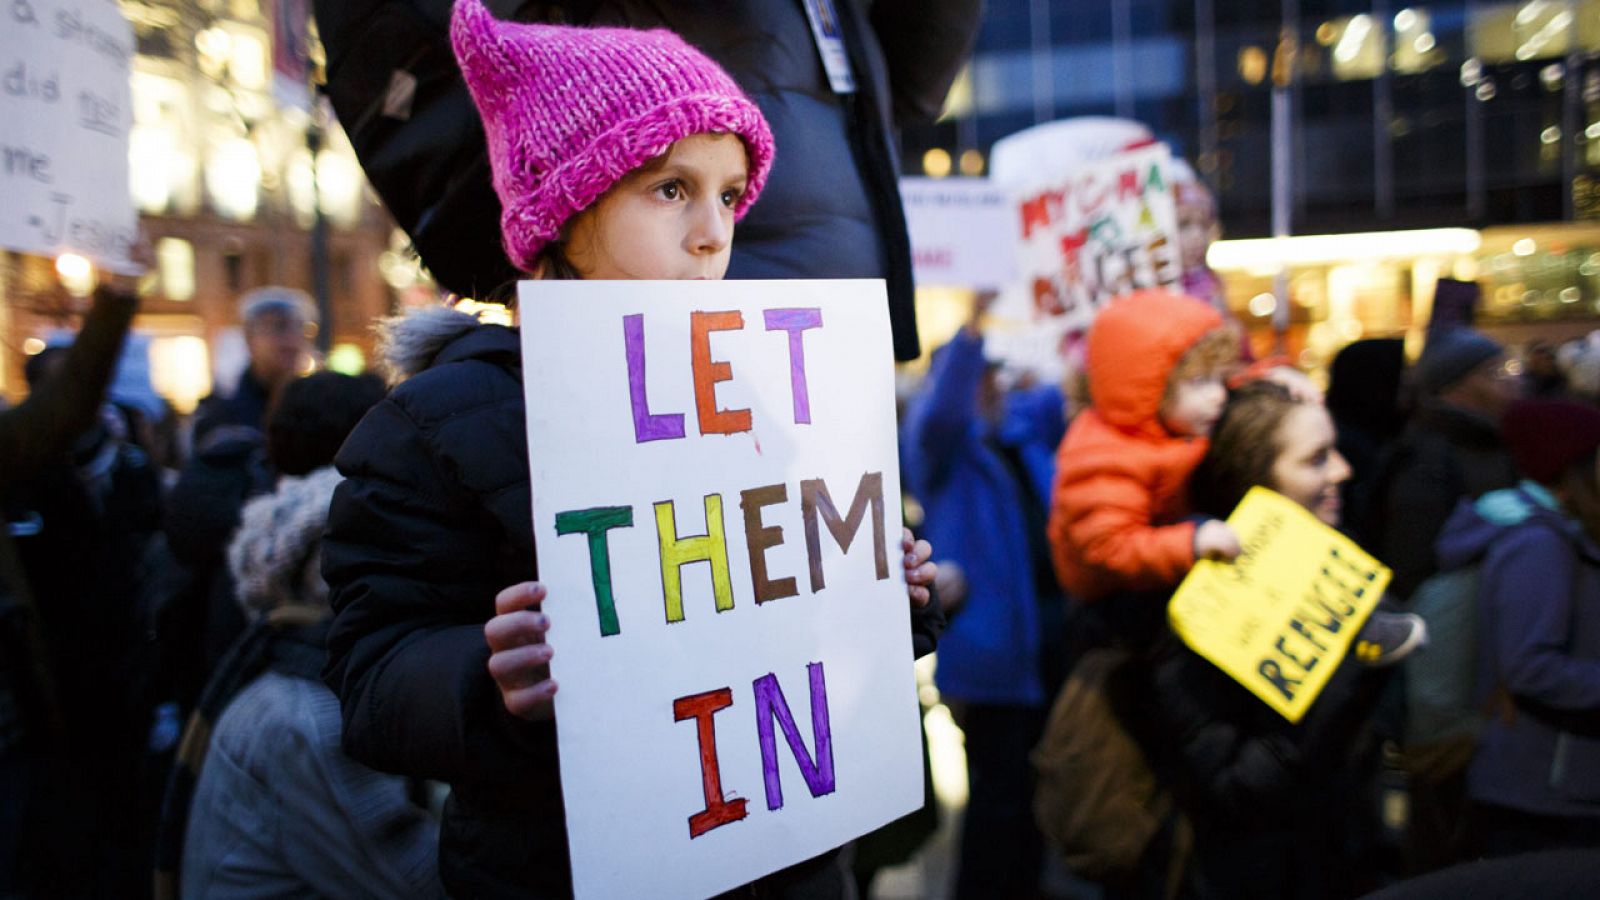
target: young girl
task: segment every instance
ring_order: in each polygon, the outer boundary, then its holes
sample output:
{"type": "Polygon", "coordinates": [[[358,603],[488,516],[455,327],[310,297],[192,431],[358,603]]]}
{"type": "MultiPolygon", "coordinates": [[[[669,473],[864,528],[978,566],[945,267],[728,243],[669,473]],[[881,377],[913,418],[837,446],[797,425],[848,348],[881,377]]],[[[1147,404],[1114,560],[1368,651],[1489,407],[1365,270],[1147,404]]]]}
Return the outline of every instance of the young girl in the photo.
{"type": "MultiPolygon", "coordinates": [[[[440,833],[440,874],[451,896],[563,896],[571,891],[552,707],[557,686],[547,673],[554,646],[544,640],[561,609],[536,578],[519,342],[516,332],[449,310],[431,310],[390,325],[386,347],[396,376],[406,379],[359,426],[337,458],[346,479],[332,502],[323,568],[336,612],[325,679],[343,700],[346,750],[375,768],[447,781],[453,788],[440,833]]],[[[734,224],[760,193],[772,162],[772,138],[760,112],[716,65],[670,33],[499,23],[475,0],[460,0],[453,14],[452,44],[484,123],[508,256],[534,278],[645,279],[720,279],[727,268],[734,224]]],[[[798,886],[819,897],[843,892],[842,872],[827,858],[780,873],[785,887],[798,886]]],[[[905,564],[912,606],[927,608],[933,571],[928,545],[907,539],[905,564]]],[[[931,622],[937,609],[913,613],[931,622]]]]}

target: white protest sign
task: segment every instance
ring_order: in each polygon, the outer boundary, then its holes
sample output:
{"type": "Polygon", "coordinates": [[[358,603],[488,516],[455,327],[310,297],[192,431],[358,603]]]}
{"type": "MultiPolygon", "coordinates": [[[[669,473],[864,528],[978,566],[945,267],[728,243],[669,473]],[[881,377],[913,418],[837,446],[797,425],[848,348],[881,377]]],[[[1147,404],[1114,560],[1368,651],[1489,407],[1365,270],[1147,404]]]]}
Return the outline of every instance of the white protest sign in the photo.
{"type": "Polygon", "coordinates": [[[549,587],[559,752],[575,889],[580,897],[702,897],[724,891],[847,842],[921,806],[923,799],[919,721],[900,540],[901,521],[889,324],[882,281],[523,282],[519,292],[535,531],[540,577],[549,587]]]}
{"type": "Polygon", "coordinates": [[[51,256],[73,251],[117,271],[137,271],[128,261],[128,250],[137,233],[137,216],[130,197],[128,151],[131,122],[130,66],[134,54],[132,29],[113,0],[6,0],[0,7],[0,197],[0,246],[20,252],[51,256]]]}
{"type": "Polygon", "coordinates": [[[1153,145],[1075,167],[1058,178],[1018,189],[1016,211],[1021,236],[1017,251],[1021,284],[1005,294],[992,310],[997,316],[1030,320],[1056,337],[1086,330],[1098,309],[1115,296],[1142,288],[1179,284],[1182,272],[1172,180],[1170,151],[1162,145],[1153,145]]]}
{"type": "Polygon", "coordinates": [[[984,178],[901,178],[900,188],[912,249],[915,282],[920,286],[956,286],[999,289],[1014,279],[1016,271],[1017,216],[1007,191],[984,178]]]}
{"type": "Polygon", "coordinates": [[[1156,142],[1154,136],[1147,126],[1135,120],[1102,116],[1078,116],[1042,123],[1010,134],[994,142],[990,150],[989,175],[994,182],[1011,187],[1025,187],[1058,181],[1064,173],[1076,171],[1078,167],[1156,142]]]}

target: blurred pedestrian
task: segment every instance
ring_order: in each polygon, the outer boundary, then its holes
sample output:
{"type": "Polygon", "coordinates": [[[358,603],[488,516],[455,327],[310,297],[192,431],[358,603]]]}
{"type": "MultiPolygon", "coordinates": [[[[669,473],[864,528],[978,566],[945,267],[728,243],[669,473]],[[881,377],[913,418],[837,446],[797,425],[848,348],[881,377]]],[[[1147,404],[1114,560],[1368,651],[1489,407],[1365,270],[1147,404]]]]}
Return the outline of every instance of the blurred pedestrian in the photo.
{"type": "Polygon", "coordinates": [[[1138,292],[1115,300],[1098,314],[1088,334],[1087,375],[1089,407],[1078,412],[1059,447],[1048,525],[1055,568],[1061,585],[1120,641],[1139,647],[1161,629],[1167,597],[1199,558],[1235,558],[1240,551],[1237,535],[1220,518],[1195,522],[1189,515],[1186,486],[1194,467],[1199,463],[1226,398],[1225,377],[1239,362],[1239,340],[1214,308],[1195,298],[1158,289],[1138,292]]]}
{"type": "Polygon", "coordinates": [[[1522,380],[1524,387],[1523,393],[1528,397],[1557,398],[1565,396],[1567,392],[1567,376],[1559,364],[1555,347],[1547,342],[1537,340],[1529,343],[1524,351],[1522,380]]]}
{"type": "Polygon", "coordinates": [[[1405,362],[1403,341],[1399,339],[1368,339],[1350,343],[1337,353],[1329,366],[1329,383],[1325,403],[1337,429],[1336,447],[1351,467],[1351,476],[1341,487],[1345,521],[1356,524],[1367,521],[1373,483],[1383,458],[1398,437],[1405,422],[1401,401],[1401,388],[1405,362]]]}
{"type": "Polygon", "coordinates": [[[1449,569],[1478,565],[1478,647],[1475,695],[1488,714],[1467,774],[1467,791],[1474,804],[1473,829],[1480,852],[1498,856],[1543,849],[1600,846],[1600,476],[1596,466],[1600,443],[1600,409],[1565,400],[1525,400],[1512,407],[1505,417],[1504,436],[1523,479],[1515,487],[1489,493],[1455,511],[1439,540],[1440,562],[1449,569]]]}
{"type": "Polygon", "coordinates": [[[1438,567],[1433,544],[1459,499],[1474,499],[1490,491],[1513,486],[1518,478],[1501,440],[1499,419],[1518,392],[1517,381],[1508,369],[1504,348],[1486,335],[1469,329],[1456,329],[1432,335],[1413,371],[1419,396],[1418,408],[1379,469],[1366,519],[1356,530],[1363,545],[1394,570],[1389,594],[1402,603],[1438,567]]]}
{"type": "Polygon", "coordinates": [[[129,284],[110,282],[97,288],[80,332],[56,372],[30,391],[29,397],[17,406],[0,412],[0,496],[16,484],[26,481],[42,467],[57,461],[59,454],[95,420],[116,366],[127,330],[139,303],[129,284]]]}
{"type": "Polygon", "coordinates": [[[316,323],[314,307],[302,291],[270,285],[250,291],[240,299],[240,314],[249,355],[248,364],[228,393],[219,392],[203,400],[195,415],[191,455],[168,495],[164,532],[170,553],[184,568],[188,580],[166,610],[165,641],[179,650],[168,656],[179,669],[170,674],[183,709],[192,707],[200,689],[229,646],[247,624],[234,596],[234,586],[223,556],[246,500],[271,488],[276,476],[267,454],[263,419],[274,391],[301,373],[310,359],[309,331],[316,323]]]}
{"type": "Polygon", "coordinates": [[[437,823],[413,801],[407,779],[374,771],[348,758],[341,749],[341,719],[337,697],[320,680],[330,613],[320,569],[320,546],[331,496],[340,478],[331,465],[334,453],[362,415],[384,395],[379,380],[322,372],[286,383],[270,410],[267,428],[274,466],[285,474],[273,492],[248,502],[228,554],[241,605],[252,622],[208,687],[202,707],[193,720],[163,826],[168,840],[181,836],[181,875],[169,867],[179,858],[179,846],[162,844],[162,894],[180,886],[185,898],[235,898],[264,896],[415,897],[442,896],[437,874],[437,823]]]}
{"type": "Polygon", "coordinates": [[[1062,678],[1065,599],[1054,577],[1045,530],[1048,493],[1054,470],[1054,451],[1065,429],[1063,395],[1055,386],[1003,390],[998,383],[998,365],[986,361],[980,320],[993,295],[983,295],[975,302],[968,323],[935,355],[920,394],[910,402],[901,431],[906,483],[926,512],[924,533],[935,546],[947,548],[966,584],[965,597],[941,640],[936,682],[964,734],[970,795],[964,812],[954,897],[1036,897],[1039,888],[1043,843],[1032,815],[1033,773],[1027,757],[1041,735],[1048,704],[1062,678]]]}
{"type": "Polygon", "coordinates": [[[1227,310],[1222,281],[1208,265],[1207,256],[1208,248],[1222,236],[1215,199],[1207,185],[1200,179],[1186,161],[1177,158],[1173,162],[1173,188],[1176,207],[1183,292],[1206,302],[1225,314],[1227,310]]]}
{"type": "Polygon", "coordinates": [[[192,443],[197,455],[207,448],[212,430],[225,426],[242,427],[260,433],[267,405],[274,391],[290,379],[302,373],[310,360],[311,336],[317,324],[316,309],[305,292],[281,286],[268,286],[252,290],[239,298],[240,316],[248,354],[247,364],[233,385],[202,400],[195,414],[192,443]]]}
{"type": "MultiPolygon", "coordinates": [[[[31,523],[13,541],[35,599],[46,656],[61,707],[63,731],[33,780],[34,796],[30,809],[30,868],[37,889],[124,893],[130,886],[145,887],[142,852],[149,848],[153,813],[141,773],[154,702],[150,694],[155,662],[146,627],[154,603],[143,563],[148,543],[160,528],[160,477],[152,461],[128,438],[126,420],[114,404],[102,403],[98,418],[78,436],[56,462],[10,490],[3,504],[8,521],[31,523]]],[[[26,370],[32,387],[54,375],[71,351],[52,347],[31,358],[26,370]]]]}

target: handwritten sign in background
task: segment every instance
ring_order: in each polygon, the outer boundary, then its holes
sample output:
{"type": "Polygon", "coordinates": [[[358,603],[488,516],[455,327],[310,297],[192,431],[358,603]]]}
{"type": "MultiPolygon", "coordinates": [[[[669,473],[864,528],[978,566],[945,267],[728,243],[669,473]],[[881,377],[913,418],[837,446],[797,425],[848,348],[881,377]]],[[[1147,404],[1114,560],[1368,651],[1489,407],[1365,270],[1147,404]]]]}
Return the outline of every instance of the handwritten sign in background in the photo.
{"type": "Polygon", "coordinates": [[[53,256],[70,250],[114,270],[128,271],[128,249],[136,234],[137,218],[129,193],[128,147],[132,116],[129,77],[134,51],[132,30],[114,0],[6,0],[0,7],[0,197],[0,246],[21,252],[53,256]]]}
{"type": "Polygon", "coordinates": [[[1295,502],[1266,488],[1252,488],[1227,521],[1239,536],[1244,552],[1234,563],[1199,560],[1171,599],[1168,614],[1174,631],[1194,650],[1218,666],[1291,722],[1298,722],[1319,695],[1381,597],[1391,577],[1390,570],[1295,502]]]}
{"type": "Polygon", "coordinates": [[[560,765],[576,890],[580,896],[711,896],[825,851],[916,809],[923,801],[919,724],[899,538],[901,521],[889,324],[881,281],[755,282],[527,282],[519,294],[539,576],[549,585],[560,765]],[[724,540],[663,547],[663,501],[669,543],[710,534],[708,507],[719,509],[724,540]],[[866,498],[846,553],[835,530],[848,517],[859,492],[866,498]],[[608,557],[604,579],[596,577],[596,543],[608,557]],[[675,562],[723,553],[725,581],[716,562],[675,562]],[[832,502],[825,512],[816,498],[823,489],[832,502]]]}
{"type": "Polygon", "coordinates": [[[1170,150],[1158,144],[1079,165],[1056,175],[1044,175],[1032,184],[1012,186],[1020,236],[1017,253],[1020,278],[1015,287],[1002,296],[992,311],[999,317],[1035,322],[1039,329],[1056,337],[1086,330],[1098,310],[1111,298],[1136,289],[1177,284],[1182,274],[1175,205],[1172,191],[1170,150]]]}

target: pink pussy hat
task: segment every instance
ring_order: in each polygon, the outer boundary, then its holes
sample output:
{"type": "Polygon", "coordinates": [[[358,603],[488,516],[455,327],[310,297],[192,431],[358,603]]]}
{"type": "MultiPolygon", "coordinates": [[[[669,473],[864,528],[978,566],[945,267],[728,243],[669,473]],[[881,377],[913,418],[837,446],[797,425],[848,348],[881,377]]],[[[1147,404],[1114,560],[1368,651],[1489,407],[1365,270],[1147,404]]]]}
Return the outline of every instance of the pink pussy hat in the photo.
{"type": "Polygon", "coordinates": [[[773,137],[761,112],[718,65],[670,31],[575,27],[499,21],[477,0],[456,0],[451,27],[452,47],[484,124],[495,189],[502,202],[502,235],[510,260],[523,270],[533,270],[538,253],[573,215],[587,208],[622,178],[684,137],[702,133],[733,133],[742,139],[750,162],[747,187],[734,210],[737,221],[761,192],[773,158],[773,137]]]}

